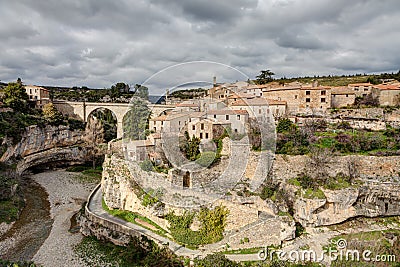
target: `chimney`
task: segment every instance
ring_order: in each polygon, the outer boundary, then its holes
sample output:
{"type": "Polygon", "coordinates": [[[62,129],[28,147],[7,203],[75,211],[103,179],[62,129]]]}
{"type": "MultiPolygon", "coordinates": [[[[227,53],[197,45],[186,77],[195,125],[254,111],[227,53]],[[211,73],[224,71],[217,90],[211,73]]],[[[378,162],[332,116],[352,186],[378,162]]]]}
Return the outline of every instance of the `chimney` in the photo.
{"type": "Polygon", "coordinates": [[[213,79],[213,86],[215,87],[217,85],[216,76],[214,76],[213,79]]]}

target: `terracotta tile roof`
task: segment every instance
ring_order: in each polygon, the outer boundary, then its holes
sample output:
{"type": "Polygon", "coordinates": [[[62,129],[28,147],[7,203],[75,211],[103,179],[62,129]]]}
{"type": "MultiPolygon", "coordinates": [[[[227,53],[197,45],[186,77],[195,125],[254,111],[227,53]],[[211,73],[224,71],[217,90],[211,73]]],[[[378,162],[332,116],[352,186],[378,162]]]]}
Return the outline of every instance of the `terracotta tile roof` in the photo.
{"type": "Polygon", "coordinates": [[[354,95],[356,93],[351,89],[350,89],[347,87],[332,87],[331,94],[334,95],[346,95],[350,94],[354,95]]]}
{"type": "Polygon", "coordinates": [[[228,97],[229,99],[240,98],[254,98],[255,96],[251,94],[245,93],[234,93],[228,97]]]}
{"type": "Polygon", "coordinates": [[[150,120],[157,121],[165,121],[166,120],[168,116],[166,115],[163,115],[156,117],[150,120]]]}
{"type": "Polygon", "coordinates": [[[244,115],[248,115],[248,112],[245,110],[236,110],[228,109],[225,109],[221,110],[211,110],[206,113],[209,115],[237,115],[241,114],[244,115]]]}
{"type": "Polygon", "coordinates": [[[29,85],[25,85],[25,87],[24,85],[25,89],[37,89],[41,90],[48,91],[47,89],[39,86],[29,85]]]}
{"type": "Polygon", "coordinates": [[[193,118],[197,118],[201,117],[205,115],[205,112],[191,112],[189,115],[189,117],[193,118]]]}
{"type": "Polygon", "coordinates": [[[157,139],[161,138],[161,134],[159,133],[153,133],[148,136],[150,137],[154,137],[152,138],[157,139]]]}
{"type": "Polygon", "coordinates": [[[150,120],[155,121],[166,121],[181,117],[185,116],[189,116],[188,115],[187,113],[169,113],[171,114],[163,115],[159,116],[152,119],[150,120]]]}
{"type": "Polygon", "coordinates": [[[366,86],[372,86],[372,84],[370,83],[354,83],[352,84],[348,84],[349,87],[366,86]]]}
{"type": "Polygon", "coordinates": [[[320,86],[316,87],[308,86],[303,86],[299,89],[304,90],[329,90],[332,88],[328,86],[320,86]]]}
{"type": "Polygon", "coordinates": [[[128,148],[137,147],[141,147],[152,146],[154,145],[151,140],[133,140],[135,141],[130,141],[127,145],[128,148]]]}
{"type": "Polygon", "coordinates": [[[265,98],[257,97],[259,98],[254,98],[243,100],[245,99],[240,99],[232,103],[231,106],[267,106],[268,104],[267,100],[265,98]]]}
{"type": "Polygon", "coordinates": [[[380,85],[376,85],[372,87],[375,88],[379,89],[383,91],[388,90],[400,90],[400,85],[392,84],[378,84],[380,85]]]}
{"type": "Polygon", "coordinates": [[[269,105],[285,105],[288,103],[285,101],[283,101],[271,99],[266,99],[266,101],[267,101],[269,105]]]}

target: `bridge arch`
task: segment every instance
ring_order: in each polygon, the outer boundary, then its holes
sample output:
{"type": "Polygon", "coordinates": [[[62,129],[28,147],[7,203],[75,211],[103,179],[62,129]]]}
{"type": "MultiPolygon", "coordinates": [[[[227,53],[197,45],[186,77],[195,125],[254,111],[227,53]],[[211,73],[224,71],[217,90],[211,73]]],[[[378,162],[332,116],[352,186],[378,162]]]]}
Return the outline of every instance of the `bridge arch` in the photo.
{"type": "MultiPolygon", "coordinates": [[[[65,115],[71,116],[82,120],[87,122],[90,114],[95,110],[99,108],[103,108],[108,109],[114,113],[116,117],[117,121],[117,138],[123,138],[123,119],[125,115],[129,110],[130,104],[128,103],[107,103],[85,102],[57,101],[54,101],[53,103],[59,111],[65,115]]],[[[151,116],[155,117],[160,115],[167,111],[171,110],[176,107],[173,105],[149,104],[147,105],[152,112],[151,116]]]]}
{"type": "Polygon", "coordinates": [[[105,134],[104,139],[108,142],[117,137],[117,119],[116,115],[111,109],[102,107],[99,107],[91,111],[87,116],[86,122],[87,120],[88,122],[91,116],[96,117],[101,121],[103,122],[104,134],[105,134]]]}

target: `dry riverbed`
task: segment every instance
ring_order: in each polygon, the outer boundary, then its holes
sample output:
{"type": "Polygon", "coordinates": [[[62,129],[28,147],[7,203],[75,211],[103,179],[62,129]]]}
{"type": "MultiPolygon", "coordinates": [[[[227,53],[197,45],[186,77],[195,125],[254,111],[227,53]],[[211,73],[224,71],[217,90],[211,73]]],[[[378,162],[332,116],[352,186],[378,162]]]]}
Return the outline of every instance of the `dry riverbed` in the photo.
{"type": "Polygon", "coordinates": [[[83,174],[67,172],[63,170],[56,170],[32,175],[32,179],[45,188],[49,196],[51,218],[54,220],[50,234],[38,251],[32,260],[37,263],[44,266],[85,266],[76,256],[73,251],[73,247],[83,239],[81,233],[73,233],[69,232],[71,224],[71,217],[81,208],[82,204],[87,198],[92,189],[95,187],[95,183],[89,183],[81,179],[83,174]]]}

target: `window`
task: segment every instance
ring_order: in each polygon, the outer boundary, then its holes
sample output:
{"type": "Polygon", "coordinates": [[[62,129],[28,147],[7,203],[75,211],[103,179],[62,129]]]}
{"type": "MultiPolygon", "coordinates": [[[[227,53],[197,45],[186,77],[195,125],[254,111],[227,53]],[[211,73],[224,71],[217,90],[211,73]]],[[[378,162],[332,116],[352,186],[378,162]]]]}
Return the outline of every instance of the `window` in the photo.
{"type": "Polygon", "coordinates": [[[259,112],[260,115],[262,111],[261,109],[258,110],[259,112]]]}
{"type": "Polygon", "coordinates": [[[355,92],[356,91],[359,91],[359,88],[358,87],[354,87],[355,92]]]}
{"type": "Polygon", "coordinates": [[[294,98],[297,99],[298,97],[299,96],[295,95],[294,98]]]}
{"type": "Polygon", "coordinates": [[[193,125],[192,128],[192,130],[195,130],[195,125],[193,125]]]}
{"type": "Polygon", "coordinates": [[[226,120],[229,120],[229,115],[226,115],[226,120]]]}
{"type": "Polygon", "coordinates": [[[238,131],[238,129],[234,129],[234,132],[237,133],[238,131]]]}
{"type": "Polygon", "coordinates": [[[237,115],[237,120],[240,120],[240,115],[237,115]]]}
{"type": "Polygon", "coordinates": [[[153,127],[153,130],[156,131],[157,130],[156,127],[153,127]]]}
{"type": "Polygon", "coordinates": [[[213,116],[215,119],[217,117],[215,113],[213,116]]]}
{"type": "Polygon", "coordinates": [[[201,130],[204,130],[204,123],[202,123],[201,126],[201,130]]]}
{"type": "Polygon", "coordinates": [[[178,125],[182,124],[181,123],[181,121],[178,121],[178,125]]]}
{"type": "Polygon", "coordinates": [[[209,134],[207,133],[205,133],[205,138],[208,139],[209,138],[209,134]]]}
{"type": "Polygon", "coordinates": [[[326,98],[321,98],[321,103],[325,103],[326,102],[326,98]]]}
{"type": "Polygon", "coordinates": [[[308,103],[312,101],[311,100],[310,98],[306,98],[306,102],[308,103]]]}
{"type": "Polygon", "coordinates": [[[321,90],[321,95],[326,95],[326,91],[324,89],[322,92],[321,90]]]}
{"type": "Polygon", "coordinates": [[[311,91],[306,91],[306,95],[310,95],[311,93],[311,91]]]}
{"type": "Polygon", "coordinates": [[[364,91],[368,91],[368,88],[364,88],[364,91]]]}
{"type": "Polygon", "coordinates": [[[200,133],[200,139],[204,138],[203,137],[203,133],[200,133]]]}

